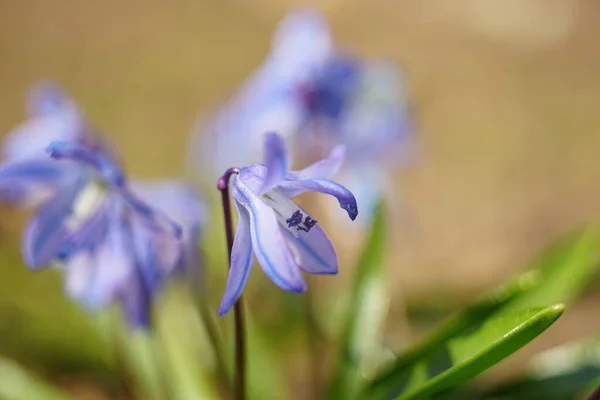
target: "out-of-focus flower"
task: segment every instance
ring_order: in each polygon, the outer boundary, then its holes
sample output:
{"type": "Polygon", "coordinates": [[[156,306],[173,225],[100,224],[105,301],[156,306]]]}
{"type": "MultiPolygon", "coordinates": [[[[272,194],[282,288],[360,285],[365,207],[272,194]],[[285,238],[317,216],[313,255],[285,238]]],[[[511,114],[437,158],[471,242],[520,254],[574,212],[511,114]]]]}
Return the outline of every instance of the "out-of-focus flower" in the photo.
{"type": "Polygon", "coordinates": [[[194,241],[198,228],[198,201],[181,183],[163,183],[159,186],[138,185],[137,193],[129,187],[123,171],[108,153],[73,142],[53,142],[48,149],[52,158],[58,159],[57,163],[68,160],[85,173],[64,188],[40,208],[27,228],[23,240],[23,252],[27,264],[34,269],[49,265],[56,260],[63,261],[68,293],[91,310],[99,310],[116,301],[122,304],[130,323],[136,326],[147,326],[149,322],[149,303],[165,280],[189,261],[190,254],[184,244],[194,241]],[[182,225],[173,222],[164,212],[177,214],[182,225]],[[143,200],[159,200],[163,200],[154,208],[143,200]]]}
{"type": "Polygon", "coordinates": [[[28,110],[30,119],[11,132],[5,144],[4,161],[0,168],[0,194],[3,200],[29,205],[40,205],[23,235],[22,246],[25,261],[32,270],[56,264],[64,270],[67,293],[91,310],[98,310],[113,302],[121,303],[132,326],[148,327],[151,300],[166,279],[188,267],[200,268],[197,241],[203,218],[202,203],[183,182],[175,180],[128,182],[115,158],[100,137],[94,134],[74,102],[53,85],[44,83],[33,88],[29,95],[28,110]]]}
{"type": "Polygon", "coordinates": [[[240,296],[247,281],[255,255],[264,272],[282,289],[300,293],[307,289],[300,270],[317,274],[336,274],[338,269],[336,253],[330,241],[315,219],[290,199],[308,191],[325,193],[336,197],[342,207],[353,221],[358,215],[357,204],[353,194],[345,187],[328,179],[338,171],[344,159],[345,151],[342,146],[335,148],[327,159],[322,160],[300,171],[289,171],[289,159],[283,138],[276,134],[266,134],[265,139],[265,163],[250,165],[240,169],[232,184],[232,195],[239,217],[232,250],[230,271],[224,296],[219,311],[220,316],[225,314],[240,296]]]}
{"type": "Polygon", "coordinates": [[[306,121],[307,115],[300,89],[309,86],[311,81],[326,64],[333,48],[328,26],[322,16],[313,10],[303,9],[291,14],[280,23],[273,38],[270,52],[263,63],[254,74],[250,76],[234,96],[215,113],[209,121],[203,120],[191,137],[194,142],[190,147],[194,149],[190,160],[192,164],[197,163],[197,147],[204,147],[203,157],[204,171],[211,171],[215,180],[227,168],[232,165],[245,165],[262,160],[262,136],[268,131],[276,131],[287,138],[297,133],[306,121]]]}

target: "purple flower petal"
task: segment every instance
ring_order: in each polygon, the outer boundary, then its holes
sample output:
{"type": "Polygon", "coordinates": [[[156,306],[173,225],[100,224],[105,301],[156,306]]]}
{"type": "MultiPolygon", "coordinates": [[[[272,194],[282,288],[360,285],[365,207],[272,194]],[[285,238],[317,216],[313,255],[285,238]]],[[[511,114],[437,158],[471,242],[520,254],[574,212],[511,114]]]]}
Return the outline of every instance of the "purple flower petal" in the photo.
{"type": "Polygon", "coordinates": [[[48,81],[42,81],[33,86],[28,92],[26,104],[27,106],[28,115],[33,118],[40,116],[57,113],[69,109],[75,109],[74,105],[70,98],[60,89],[58,85],[48,81]]]}
{"type": "Polygon", "coordinates": [[[345,146],[341,145],[335,147],[331,152],[328,158],[319,161],[299,171],[291,171],[287,174],[288,179],[296,180],[313,179],[329,179],[335,175],[341,168],[344,162],[346,154],[345,146]]]}
{"type": "Polygon", "coordinates": [[[280,74],[287,74],[298,78],[308,79],[323,66],[334,50],[333,40],[327,23],[323,16],[315,10],[308,8],[299,8],[289,13],[282,22],[281,21],[273,38],[272,49],[268,60],[279,67],[280,74]]]}
{"type": "Polygon", "coordinates": [[[66,109],[55,113],[38,116],[15,127],[12,131],[8,133],[4,140],[3,153],[5,161],[21,161],[33,158],[47,158],[46,148],[50,142],[57,141],[73,141],[78,140],[80,136],[84,134],[85,127],[84,122],[81,117],[75,110],[70,109],[66,109]]]}
{"type": "Polygon", "coordinates": [[[284,194],[290,197],[309,191],[318,192],[332,195],[337,198],[341,207],[346,210],[351,220],[355,220],[358,214],[357,202],[353,194],[347,188],[340,184],[331,180],[319,179],[291,180],[287,179],[279,183],[278,189],[282,190],[284,194]]]}
{"type": "Polygon", "coordinates": [[[239,177],[235,177],[233,183],[233,198],[248,211],[250,222],[250,230],[253,250],[259,264],[267,275],[282,289],[295,292],[304,292],[307,288],[299,269],[280,232],[278,223],[273,210],[268,206],[240,181],[239,177]]]}
{"type": "Polygon", "coordinates": [[[66,186],[63,191],[60,192],[41,207],[38,211],[25,230],[22,241],[22,251],[27,265],[32,268],[37,268],[47,265],[59,256],[60,252],[65,246],[70,236],[70,232],[67,226],[66,221],[71,214],[73,205],[77,196],[86,183],[85,179],[81,179],[74,184],[66,186]]]}
{"type": "Polygon", "coordinates": [[[177,238],[180,238],[182,234],[182,229],[180,225],[174,222],[162,212],[153,208],[138,198],[132,193],[125,188],[122,188],[121,194],[126,203],[139,215],[148,226],[159,231],[164,231],[177,238]]]}
{"type": "Polygon", "coordinates": [[[32,159],[32,160],[7,163],[0,167],[0,195],[4,200],[15,204],[28,206],[38,204],[56,192],[60,186],[74,177],[73,171],[69,169],[67,165],[50,160],[38,160],[32,159]]]}
{"type": "Polygon", "coordinates": [[[290,162],[285,143],[282,137],[274,133],[270,133],[265,136],[265,159],[266,175],[263,182],[263,185],[259,193],[260,194],[266,193],[280,182],[284,178],[288,171],[290,166],[290,162]]]}
{"type": "Polygon", "coordinates": [[[121,219],[111,219],[110,225],[104,242],[99,245],[94,251],[95,267],[94,272],[85,291],[83,301],[85,305],[91,309],[99,309],[105,307],[118,297],[130,289],[131,284],[138,279],[135,261],[131,251],[131,245],[128,233],[121,219]]]}
{"type": "MultiPolygon", "coordinates": [[[[321,227],[317,223],[307,232],[300,230],[297,231],[298,237],[295,237],[289,230],[284,227],[280,227],[285,239],[293,254],[297,263],[301,269],[307,272],[315,274],[337,274],[338,268],[337,256],[331,242],[321,227]]],[[[304,216],[308,215],[303,209],[304,216]]]]}
{"type": "Polygon", "coordinates": [[[239,218],[232,250],[230,268],[225,292],[220,306],[218,312],[219,316],[225,315],[235,303],[240,296],[247,282],[253,262],[253,258],[251,232],[250,218],[245,208],[239,206],[237,202],[234,203],[237,209],[239,218]]]}
{"type": "Polygon", "coordinates": [[[150,327],[151,319],[151,298],[145,289],[143,284],[138,280],[133,280],[130,284],[125,292],[121,296],[121,304],[127,320],[132,327],[140,329],[147,329],[150,327]]]}
{"type": "Polygon", "coordinates": [[[194,229],[200,226],[207,218],[207,212],[206,207],[191,187],[181,180],[142,181],[136,180],[130,183],[131,191],[144,202],[152,205],[186,230],[194,229]]]}
{"type": "Polygon", "coordinates": [[[57,159],[64,159],[76,161],[90,166],[98,170],[106,180],[120,187],[124,184],[124,174],[120,167],[110,154],[103,150],[99,149],[93,149],[81,143],[65,141],[56,141],[49,144],[47,148],[50,157],[57,159]]]}
{"type": "Polygon", "coordinates": [[[92,279],[96,268],[96,264],[90,251],[79,251],[68,258],[64,266],[65,280],[65,289],[68,295],[75,300],[82,301],[85,297],[86,292],[92,279]]]}

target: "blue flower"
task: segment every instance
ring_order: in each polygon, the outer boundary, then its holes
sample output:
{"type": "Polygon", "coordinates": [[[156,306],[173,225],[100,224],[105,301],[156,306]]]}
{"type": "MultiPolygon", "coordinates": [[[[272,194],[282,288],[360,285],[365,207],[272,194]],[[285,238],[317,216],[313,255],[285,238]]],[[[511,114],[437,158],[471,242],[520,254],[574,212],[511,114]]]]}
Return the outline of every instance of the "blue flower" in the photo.
{"type": "Polygon", "coordinates": [[[131,325],[148,327],[151,301],[166,280],[189,267],[199,267],[197,240],[203,219],[202,203],[183,182],[172,180],[140,182],[127,180],[124,173],[107,146],[87,123],[73,101],[51,84],[41,84],[33,88],[29,96],[28,112],[30,119],[9,134],[4,151],[6,159],[0,169],[0,193],[3,199],[39,205],[37,211],[25,230],[22,241],[22,250],[26,264],[35,270],[54,264],[64,270],[67,293],[90,310],[98,310],[116,302],[122,304],[131,325]]]}
{"type": "Polygon", "coordinates": [[[291,198],[310,191],[333,195],[352,220],[358,216],[357,203],[352,193],[341,185],[328,179],[339,170],[346,153],[341,146],[333,150],[330,156],[300,171],[289,171],[289,160],[283,138],[276,134],[266,134],[265,139],[265,164],[253,164],[240,169],[239,174],[233,178],[232,196],[239,218],[231,255],[231,267],[223,300],[218,312],[221,316],[231,308],[240,295],[247,281],[253,261],[253,254],[266,274],[282,289],[294,292],[302,292],[307,289],[300,270],[317,274],[336,274],[338,269],[336,253],[327,236],[313,217],[294,203],[291,198]]]}
{"type": "Polygon", "coordinates": [[[183,183],[168,181],[157,184],[141,183],[129,184],[123,172],[112,156],[105,152],[88,148],[82,144],[71,142],[54,142],[47,149],[57,164],[65,160],[75,163],[86,173],[42,206],[26,230],[23,242],[23,251],[27,264],[34,269],[45,266],[56,260],[62,261],[66,276],[68,293],[91,310],[99,310],[114,302],[121,303],[131,324],[135,326],[147,326],[149,322],[150,303],[166,279],[186,266],[197,262],[196,243],[200,220],[200,205],[193,193],[183,183]]]}

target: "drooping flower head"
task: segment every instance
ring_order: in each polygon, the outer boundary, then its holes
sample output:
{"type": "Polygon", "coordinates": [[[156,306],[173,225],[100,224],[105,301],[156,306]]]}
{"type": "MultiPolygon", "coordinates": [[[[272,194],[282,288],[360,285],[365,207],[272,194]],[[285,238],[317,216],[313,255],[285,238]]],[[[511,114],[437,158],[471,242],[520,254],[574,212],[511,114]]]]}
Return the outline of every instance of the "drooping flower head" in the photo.
{"type": "Polygon", "coordinates": [[[189,190],[181,183],[162,183],[160,187],[145,185],[130,185],[123,171],[110,154],[73,142],[54,142],[48,148],[51,157],[61,162],[65,160],[76,164],[84,173],[68,187],[42,206],[26,230],[23,242],[23,251],[27,264],[33,268],[43,267],[56,260],[63,261],[68,293],[91,310],[99,310],[114,302],[121,303],[131,323],[136,326],[147,326],[149,322],[149,304],[166,279],[181,268],[190,255],[186,242],[194,241],[199,219],[192,216],[199,213],[198,202],[189,190]],[[174,222],[164,211],[179,215],[180,225],[174,222]],[[162,196],[163,202],[154,207],[144,200],[157,200],[162,196]]]}
{"type": "Polygon", "coordinates": [[[122,304],[131,325],[148,327],[151,301],[166,280],[187,267],[198,267],[197,240],[202,220],[202,203],[182,181],[129,181],[113,154],[88,125],[75,103],[53,85],[43,84],[34,87],[30,94],[28,110],[30,119],[9,134],[4,150],[5,159],[0,168],[0,194],[3,200],[39,205],[23,236],[22,248],[25,262],[32,270],[52,265],[64,269],[67,293],[91,310],[98,310],[115,302],[122,304]]]}
{"type": "Polygon", "coordinates": [[[352,193],[345,187],[328,179],[340,169],[346,151],[341,147],[335,148],[329,157],[299,171],[291,171],[289,158],[283,138],[276,134],[266,134],[265,139],[265,164],[254,164],[241,168],[238,175],[233,178],[232,196],[239,218],[231,255],[231,266],[226,289],[219,311],[220,316],[230,309],[242,293],[248,278],[254,257],[271,280],[282,289],[294,292],[302,292],[307,289],[301,271],[317,274],[334,274],[338,272],[337,256],[331,242],[314,217],[294,203],[291,199],[305,192],[318,192],[334,196],[353,221],[358,215],[357,203],[352,193]]]}

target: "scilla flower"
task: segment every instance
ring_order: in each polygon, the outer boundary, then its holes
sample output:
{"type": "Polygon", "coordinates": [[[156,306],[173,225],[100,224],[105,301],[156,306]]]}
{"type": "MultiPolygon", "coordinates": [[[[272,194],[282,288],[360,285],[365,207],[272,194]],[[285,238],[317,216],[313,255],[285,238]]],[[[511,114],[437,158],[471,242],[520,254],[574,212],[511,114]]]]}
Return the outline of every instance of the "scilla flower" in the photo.
{"type": "Polygon", "coordinates": [[[187,241],[195,243],[195,234],[199,225],[197,201],[189,190],[179,183],[164,184],[158,187],[137,184],[130,186],[122,170],[110,154],[73,142],[53,142],[47,150],[57,163],[67,161],[76,164],[83,174],[40,208],[26,230],[23,241],[23,251],[27,264],[34,269],[59,261],[63,264],[67,283],[67,292],[90,310],[99,310],[114,302],[121,303],[130,322],[136,326],[147,326],[149,321],[149,304],[166,279],[189,262],[190,254],[185,245],[187,241]],[[165,212],[178,216],[181,225],[174,222],[165,212]],[[163,201],[153,206],[143,200],[159,200],[163,201]]]}
{"type": "Polygon", "coordinates": [[[248,279],[254,255],[265,273],[282,289],[295,292],[303,292],[307,289],[301,271],[317,274],[335,274],[338,270],[336,253],[327,236],[313,217],[294,203],[291,199],[307,191],[320,192],[334,196],[353,221],[358,215],[357,203],[353,195],[347,188],[329,179],[341,166],[345,153],[343,148],[335,148],[329,158],[320,161],[300,171],[290,171],[288,156],[283,138],[276,134],[266,134],[265,139],[265,163],[250,165],[240,169],[232,184],[232,196],[239,218],[232,250],[230,271],[224,296],[219,311],[220,316],[225,314],[238,299],[248,279]]]}

